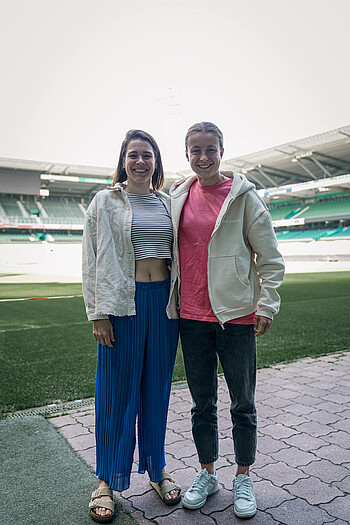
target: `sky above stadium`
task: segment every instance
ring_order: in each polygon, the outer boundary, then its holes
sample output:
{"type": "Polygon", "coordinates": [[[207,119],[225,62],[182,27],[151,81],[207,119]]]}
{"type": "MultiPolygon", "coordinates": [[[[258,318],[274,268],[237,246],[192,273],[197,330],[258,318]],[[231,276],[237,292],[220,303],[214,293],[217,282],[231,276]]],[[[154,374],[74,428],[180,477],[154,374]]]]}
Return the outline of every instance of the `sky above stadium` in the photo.
{"type": "Polygon", "coordinates": [[[184,136],[189,125],[206,119],[215,122],[224,132],[226,159],[242,155],[350,124],[349,84],[350,76],[348,65],[350,0],[177,0],[134,0],[130,2],[118,0],[0,0],[0,61],[1,65],[0,100],[0,156],[6,157],[111,167],[116,164],[122,139],[129,128],[142,128],[153,134],[161,148],[165,170],[174,171],[189,168],[184,156],[184,136]]]}

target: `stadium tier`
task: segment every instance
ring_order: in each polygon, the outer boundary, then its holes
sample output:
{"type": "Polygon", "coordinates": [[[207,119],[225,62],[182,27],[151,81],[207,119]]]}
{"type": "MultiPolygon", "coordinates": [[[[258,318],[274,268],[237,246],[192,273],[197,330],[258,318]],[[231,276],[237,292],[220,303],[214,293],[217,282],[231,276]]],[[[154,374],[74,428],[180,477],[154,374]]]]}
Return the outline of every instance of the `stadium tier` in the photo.
{"type": "MultiPolygon", "coordinates": [[[[306,243],[323,240],[348,239],[350,235],[350,125],[261,151],[223,161],[222,170],[233,170],[246,176],[256,187],[258,193],[269,208],[278,240],[282,242],[291,241],[295,247],[295,241],[306,243]]],[[[4,158],[0,158],[0,242],[61,243],[81,242],[84,219],[87,206],[96,193],[112,183],[114,168],[108,168],[4,158]]],[[[179,172],[165,172],[165,192],[177,180],[191,174],[189,170],[179,172]]]]}
{"type": "Polygon", "coordinates": [[[274,205],[270,203],[270,212],[273,220],[286,219],[290,219],[297,216],[302,218],[315,219],[321,219],[327,217],[340,217],[350,216],[350,199],[346,193],[340,197],[335,197],[328,199],[314,199],[313,201],[297,202],[293,204],[284,204],[274,205]]]}

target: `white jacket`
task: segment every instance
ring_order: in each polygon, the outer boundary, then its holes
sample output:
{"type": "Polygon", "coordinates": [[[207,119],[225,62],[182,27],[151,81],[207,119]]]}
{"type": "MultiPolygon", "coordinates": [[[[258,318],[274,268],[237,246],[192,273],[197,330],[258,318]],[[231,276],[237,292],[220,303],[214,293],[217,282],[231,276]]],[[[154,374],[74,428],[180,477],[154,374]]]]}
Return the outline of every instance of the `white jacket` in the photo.
{"type": "MultiPolygon", "coordinates": [[[[98,192],[90,204],[86,213],[83,237],[82,272],[82,282],[83,294],[88,320],[108,319],[108,315],[121,316],[130,316],[136,314],[134,297],[135,293],[135,256],[131,239],[132,209],[124,189],[125,185],[118,183],[113,187],[98,192]]],[[[171,289],[167,309],[168,318],[177,318],[176,302],[174,294],[174,280],[175,265],[172,265],[171,289]]],[[[156,191],[155,193],[162,201],[170,214],[170,197],[164,193],[156,191]]]]}
{"type": "MultiPolygon", "coordinates": [[[[221,208],[208,245],[207,273],[209,297],[212,309],[219,322],[223,324],[229,320],[250,314],[256,310],[258,314],[272,319],[279,309],[280,298],[276,290],[282,283],[284,274],[284,264],[283,259],[277,248],[277,242],[269,212],[265,204],[258,195],[253,184],[242,175],[235,172],[225,172],[225,175],[233,177],[232,187],[221,208]]],[[[197,179],[195,175],[174,184],[170,190],[171,200],[171,212],[174,230],[175,253],[178,283],[179,299],[181,286],[179,262],[178,235],[180,215],[191,185],[197,179]]]]}

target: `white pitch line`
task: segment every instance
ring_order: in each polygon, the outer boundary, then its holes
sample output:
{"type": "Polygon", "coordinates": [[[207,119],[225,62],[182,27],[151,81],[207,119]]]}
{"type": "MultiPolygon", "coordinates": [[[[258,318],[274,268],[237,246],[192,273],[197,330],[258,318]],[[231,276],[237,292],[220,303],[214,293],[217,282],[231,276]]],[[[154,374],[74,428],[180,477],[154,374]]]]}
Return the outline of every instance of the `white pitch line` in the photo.
{"type": "Polygon", "coordinates": [[[4,299],[0,299],[0,302],[6,302],[25,301],[37,300],[48,299],[62,299],[69,298],[82,297],[82,295],[70,295],[68,296],[58,296],[42,297],[22,298],[4,299]]]}
{"type": "Polygon", "coordinates": [[[27,330],[36,329],[43,329],[59,327],[67,326],[69,324],[69,326],[76,325],[88,324],[90,321],[84,321],[82,322],[68,323],[62,324],[56,324],[40,326],[36,325],[24,325],[19,328],[0,329],[0,333],[10,332],[27,330]]]}

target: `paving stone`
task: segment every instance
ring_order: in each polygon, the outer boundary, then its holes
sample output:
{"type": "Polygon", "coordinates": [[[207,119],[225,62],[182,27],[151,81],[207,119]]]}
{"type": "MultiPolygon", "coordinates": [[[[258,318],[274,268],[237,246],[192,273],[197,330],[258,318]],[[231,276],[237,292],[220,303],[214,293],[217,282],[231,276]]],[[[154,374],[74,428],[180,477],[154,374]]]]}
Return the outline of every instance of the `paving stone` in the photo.
{"type": "Polygon", "coordinates": [[[224,439],[220,439],[219,442],[219,454],[221,455],[232,454],[234,450],[233,443],[232,434],[231,436],[224,439]]]}
{"type": "Polygon", "coordinates": [[[289,437],[297,433],[296,432],[296,431],[283,425],[280,423],[276,423],[267,426],[263,428],[263,432],[264,436],[265,434],[269,435],[275,439],[281,439],[289,437]]]}
{"type": "Polygon", "coordinates": [[[323,436],[329,434],[332,430],[332,428],[326,425],[321,424],[316,421],[313,421],[299,425],[298,430],[301,432],[305,432],[314,436],[318,437],[323,436]]]}
{"type": "Polygon", "coordinates": [[[346,419],[350,419],[350,409],[346,409],[344,410],[340,412],[339,411],[339,416],[342,418],[346,419]]]}
{"type": "Polygon", "coordinates": [[[166,453],[166,469],[168,472],[172,472],[179,469],[184,468],[185,466],[184,462],[180,460],[175,458],[170,454],[167,453],[167,450],[166,453]]]}
{"type": "Polygon", "coordinates": [[[337,520],[333,521],[328,521],[322,525],[349,525],[349,522],[347,521],[340,520],[337,520]]]}
{"type": "Polygon", "coordinates": [[[171,402],[170,405],[171,409],[172,409],[178,413],[183,413],[181,414],[190,413],[192,406],[192,402],[190,401],[183,401],[182,399],[174,400],[174,402],[171,402]]]}
{"type": "Polygon", "coordinates": [[[258,414],[260,413],[265,418],[273,418],[281,414],[281,411],[268,405],[268,404],[261,403],[257,405],[257,410],[258,414]]]}
{"type": "Polygon", "coordinates": [[[321,508],[325,510],[332,516],[336,518],[344,520],[348,523],[350,513],[349,508],[350,510],[350,495],[335,498],[332,502],[325,504],[321,504],[321,508]]]}
{"type": "Polygon", "coordinates": [[[231,432],[232,427],[232,423],[231,418],[224,417],[222,416],[218,416],[218,425],[219,431],[229,431],[231,432]]]}
{"type": "Polygon", "coordinates": [[[320,397],[323,397],[329,394],[329,383],[324,380],[323,375],[321,372],[320,376],[323,378],[321,379],[310,382],[310,387],[317,388],[323,391],[323,394],[320,395],[320,397]]]}
{"type": "Polygon", "coordinates": [[[300,416],[306,415],[314,410],[314,408],[309,406],[304,405],[300,403],[293,403],[293,405],[287,407],[289,408],[285,411],[285,412],[293,414],[300,416]]]}
{"type": "Polygon", "coordinates": [[[271,481],[263,480],[261,481],[256,481],[254,484],[254,491],[256,496],[258,508],[263,511],[270,507],[274,507],[286,501],[295,498],[286,491],[283,488],[277,487],[270,482],[271,481]]]}
{"type": "Polygon", "coordinates": [[[327,401],[331,401],[337,403],[338,403],[344,406],[348,406],[348,405],[350,401],[350,396],[346,395],[344,395],[333,393],[331,393],[323,397],[327,401]]]}
{"type": "MultiPolygon", "coordinates": [[[[257,423],[258,429],[261,428],[261,429],[270,424],[271,424],[271,420],[263,417],[262,416],[258,414],[257,423]]],[[[276,418],[272,418],[273,422],[275,419],[276,418]]]]}
{"type": "Polygon", "coordinates": [[[350,434],[339,430],[340,431],[334,432],[333,432],[324,437],[323,439],[328,442],[339,446],[345,449],[350,449],[350,434]]]}
{"type": "Polygon", "coordinates": [[[317,450],[317,455],[321,458],[330,460],[331,462],[339,465],[350,460],[350,452],[337,445],[328,445],[323,447],[322,447],[317,450]]]}
{"type": "Polygon", "coordinates": [[[276,452],[282,449],[289,448],[286,444],[281,441],[276,440],[269,436],[259,438],[257,444],[257,449],[259,453],[266,454],[271,454],[272,452],[276,452]]]}
{"type": "MultiPolygon", "coordinates": [[[[216,521],[214,522],[220,525],[241,525],[242,521],[242,520],[236,517],[234,513],[233,506],[234,505],[230,505],[229,507],[222,511],[213,512],[210,516],[210,517],[216,521]]],[[[258,522],[254,521],[256,520],[256,515],[253,519],[253,521],[254,525],[258,522]]]]}
{"type": "Polygon", "coordinates": [[[279,391],[280,390],[280,386],[276,384],[276,380],[274,383],[266,382],[261,382],[259,386],[259,390],[266,393],[274,393],[279,391]]]}
{"type": "Polygon", "coordinates": [[[79,423],[74,424],[76,425],[70,425],[64,426],[59,428],[60,433],[67,439],[76,437],[82,435],[91,434],[88,429],[81,424],[79,423]]]}
{"type": "Polygon", "coordinates": [[[218,492],[208,497],[206,504],[202,507],[201,512],[206,515],[209,515],[215,512],[226,509],[231,505],[233,505],[233,490],[228,490],[221,487],[218,492]]]}
{"type": "Polygon", "coordinates": [[[87,449],[91,447],[95,446],[95,435],[90,433],[88,434],[75,437],[68,439],[69,444],[70,444],[73,449],[78,451],[87,449]]]}
{"type": "Polygon", "coordinates": [[[316,411],[308,414],[307,417],[308,419],[319,422],[321,424],[326,425],[330,425],[334,423],[340,419],[340,414],[332,414],[328,412],[318,410],[316,411]]]}
{"type": "Polygon", "coordinates": [[[166,516],[172,513],[175,509],[179,508],[181,504],[180,502],[176,505],[172,506],[168,506],[163,503],[158,495],[155,490],[151,490],[151,491],[139,496],[132,496],[132,504],[135,509],[140,511],[144,514],[145,518],[151,520],[159,517],[166,516]]]}
{"type": "Polygon", "coordinates": [[[320,459],[313,454],[302,451],[293,447],[288,447],[290,448],[279,450],[281,451],[271,453],[271,456],[278,461],[284,462],[290,466],[295,467],[299,467],[303,465],[306,465],[312,461],[320,459]]]}
{"type": "Polygon", "coordinates": [[[310,463],[307,465],[299,467],[306,474],[311,475],[317,477],[322,481],[326,483],[331,483],[335,481],[340,481],[346,477],[349,473],[349,470],[343,466],[338,466],[327,460],[321,459],[322,460],[317,460],[310,463]]]}
{"type": "Polygon", "coordinates": [[[294,397],[294,402],[296,403],[300,403],[306,406],[315,407],[317,408],[317,405],[323,401],[318,397],[309,394],[301,393],[301,395],[297,396],[294,397]]]}
{"type": "Polygon", "coordinates": [[[316,450],[322,446],[326,445],[325,438],[321,439],[310,435],[305,433],[299,433],[283,440],[287,444],[298,448],[304,451],[311,451],[316,450]]]}
{"type": "Polygon", "coordinates": [[[313,506],[300,499],[293,499],[293,500],[284,502],[275,508],[269,508],[268,512],[277,520],[279,524],[290,525],[321,525],[330,519],[329,515],[322,509],[316,506],[313,506]]]}
{"type": "Polygon", "coordinates": [[[182,420],[177,420],[168,422],[168,428],[172,429],[175,432],[180,433],[183,431],[190,431],[192,427],[191,422],[191,418],[189,417],[182,420]]]}
{"type": "Polygon", "coordinates": [[[147,473],[143,474],[136,473],[132,473],[130,479],[130,487],[122,492],[123,498],[129,499],[130,497],[142,495],[154,490],[149,483],[149,477],[147,473]]]}
{"type": "Polygon", "coordinates": [[[299,424],[305,423],[309,421],[304,415],[304,417],[291,413],[287,413],[283,412],[282,414],[279,410],[279,414],[271,419],[276,423],[280,423],[283,424],[288,427],[292,427],[298,431],[300,430],[297,428],[299,424]]]}
{"type": "Polygon", "coordinates": [[[279,486],[283,486],[287,484],[292,484],[296,481],[302,478],[307,478],[307,475],[299,469],[294,468],[289,466],[281,462],[276,463],[267,465],[258,469],[254,468],[254,472],[263,479],[271,481],[275,485],[279,486]]]}
{"type": "Polygon", "coordinates": [[[321,503],[327,503],[336,497],[340,496],[342,495],[341,491],[337,488],[329,484],[324,483],[317,478],[312,476],[309,477],[309,478],[296,481],[293,485],[285,485],[284,488],[296,496],[304,499],[312,505],[318,505],[321,503]]]}
{"type": "MultiPolygon", "coordinates": [[[[324,402],[322,400],[323,396],[329,393],[329,388],[328,384],[326,389],[324,384],[323,383],[321,387],[316,386],[315,386],[314,382],[313,384],[304,385],[303,389],[299,392],[301,396],[302,394],[307,395],[313,396],[313,397],[318,399],[320,402],[324,402]]],[[[317,406],[318,408],[319,404],[319,402],[317,406]]]]}
{"type": "Polygon", "coordinates": [[[129,512],[129,513],[135,520],[139,525],[153,525],[154,523],[154,521],[147,520],[140,511],[134,510],[133,512],[129,512]]]}
{"type": "Polygon", "coordinates": [[[166,432],[165,445],[166,446],[183,440],[182,436],[176,433],[172,430],[168,428],[166,432]]]}
{"type": "Polygon", "coordinates": [[[338,488],[345,493],[346,493],[350,494],[350,476],[345,477],[342,481],[334,482],[333,485],[334,485],[338,488]]]}
{"type": "Polygon", "coordinates": [[[70,415],[67,415],[63,416],[53,417],[49,419],[50,423],[52,423],[54,426],[59,428],[64,426],[67,425],[72,425],[76,424],[76,421],[74,417],[70,415]]]}
{"type": "MultiPolygon", "coordinates": [[[[168,424],[175,421],[180,421],[184,419],[184,417],[182,413],[178,413],[171,409],[168,411],[167,422],[168,424]]],[[[190,417],[189,414],[188,417],[190,417]]],[[[187,417],[187,414],[186,415],[187,417]]]]}
{"type": "Polygon", "coordinates": [[[342,419],[332,425],[333,427],[333,428],[345,431],[349,433],[350,435],[350,419],[342,419]]]}
{"type": "Polygon", "coordinates": [[[176,458],[177,459],[182,459],[186,457],[192,457],[192,456],[197,454],[195,446],[192,440],[182,440],[180,445],[179,442],[178,442],[167,445],[166,450],[166,452],[170,454],[176,458]]]}
{"type": "Polygon", "coordinates": [[[75,418],[78,422],[87,427],[96,425],[95,424],[95,417],[94,413],[92,414],[76,415],[75,418]]]}
{"type": "Polygon", "coordinates": [[[193,440],[192,430],[186,430],[188,431],[176,432],[173,433],[177,434],[182,439],[190,440],[194,441],[193,440]]]}
{"type": "Polygon", "coordinates": [[[269,464],[275,464],[278,462],[275,460],[270,456],[265,454],[259,453],[257,453],[256,458],[256,460],[252,468],[253,468],[254,472],[257,469],[261,468],[269,464]]]}
{"type": "Polygon", "coordinates": [[[78,453],[84,460],[89,466],[91,466],[94,471],[96,470],[96,454],[95,447],[92,447],[87,449],[79,451],[78,453]]]}
{"type": "Polygon", "coordinates": [[[265,401],[265,404],[277,409],[286,407],[292,405],[290,404],[294,402],[293,401],[288,399],[283,399],[279,397],[271,397],[265,401]]]}
{"type": "Polygon", "coordinates": [[[334,403],[330,401],[324,401],[317,406],[317,409],[320,410],[326,411],[330,413],[338,413],[342,414],[344,410],[344,407],[341,405],[334,403]]]}
{"type": "Polygon", "coordinates": [[[200,510],[192,511],[187,509],[181,508],[182,509],[177,509],[172,513],[165,517],[161,517],[157,518],[156,523],[160,525],[177,525],[181,524],[206,525],[213,525],[216,523],[212,518],[201,513],[200,510]]]}

